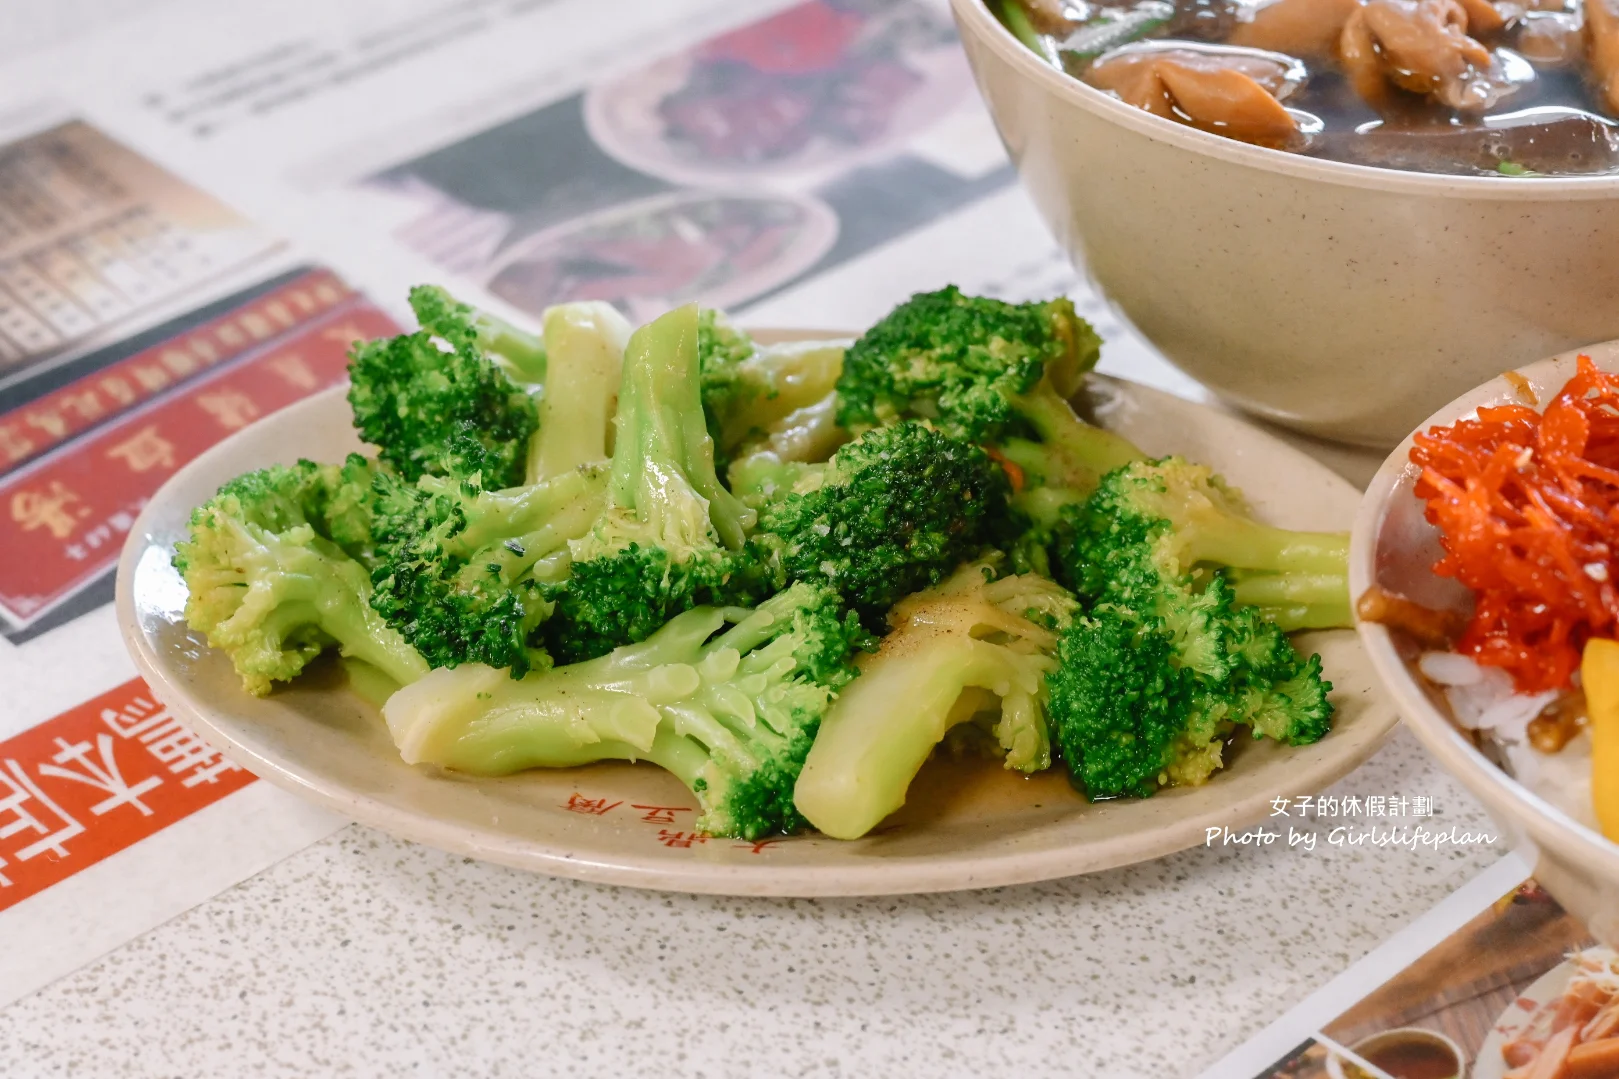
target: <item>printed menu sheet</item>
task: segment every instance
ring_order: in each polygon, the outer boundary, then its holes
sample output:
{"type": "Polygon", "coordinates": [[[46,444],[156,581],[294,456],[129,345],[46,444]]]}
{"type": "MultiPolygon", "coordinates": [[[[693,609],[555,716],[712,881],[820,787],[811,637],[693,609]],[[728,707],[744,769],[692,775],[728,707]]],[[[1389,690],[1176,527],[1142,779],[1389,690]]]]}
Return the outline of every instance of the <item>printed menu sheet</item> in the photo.
{"type": "Polygon", "coordinates": [[[1201,1079],[1529,1079],[1598,1079],[1619,1074],[1619,952],[1597,943],[1586,927],[1564,910],[1529,876],[1527,864],[1516,855],[1503,859],[1204,1074],[1201,1079]]]}
{"type": "Polygon", "coordinates": [[[223,438],[343,379],[352,342],[398,331],[407,285],[428,280],[522,320],[566,299],[604,299],[638,320],[690,299],[732,310],[742,322],[841,329],[871,320],[910,291],[946,283],[1017,298],[1068,292],[1114,344],[1110,361],[1189,395],[1201,392],[1151,354],[1078,279],[1029,209],[974,89],[943,0],[774,0],[743,9],[709,0],[628,3],[612,32],[587,0],[358,0],[345,6],[290,0],[263,26],[246,13],[185,1],[39,57],[13,58],[0,92],[0,940],[0,1005],[28,993],[344,824],[256,780],[174,720],[129,662],[112,612],[113,566],[142,506],[172,474],[223,438]]]}
{"type": "MultiPolygon", "coordinates": [[[[148,497],[185,464],[232,432],[345,378],[347,348],[356,340],[396,330],[395,322],[331,271],[297,258],[290,244],[80,117],[51,122],[0,146],[0,632],[7,643],[0,659],[0,933],[9,943],[0,965],[0,1000],[18,996],[197,901],[211,872],[187,874],[188,861],[215,853],[183,841],[219,827],[201,816],[228,817],[246,832],[248,804],[231,800],[255,780],[175,720],[133,672],[108,613],[118,552],[148,497]],[[66,919],[87,914],[71,935],[62,932],[66,919]]],[[[250,872],[337,827],[337,820],[288,806],[293,826],[247,835],[225,861],[250,872]]]]}

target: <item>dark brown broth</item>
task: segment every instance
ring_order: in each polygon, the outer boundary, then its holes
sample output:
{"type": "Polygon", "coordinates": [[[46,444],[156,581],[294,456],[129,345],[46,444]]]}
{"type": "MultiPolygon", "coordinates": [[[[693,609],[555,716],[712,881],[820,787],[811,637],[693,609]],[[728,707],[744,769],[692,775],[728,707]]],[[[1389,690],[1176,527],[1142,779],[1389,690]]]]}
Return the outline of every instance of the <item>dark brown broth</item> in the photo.
{"type": "MultiPolygon", "coordinates": [[[[1309,76],[1304,85],[1285,99],[1284,105],[1303,120],[1299,134],[1281,149],[1319,158],[1406,171],[1495,176],[1584,175],[1619,172],[1619,126],[1602,114],[1582,62],[1570,66],[1534,65],[1534,78],[1482,115],[1460,113],[1416,94],[1394,90],[1381,113],[1363,100],[1331,60],[1305,57],[1309,76]]],[[[1224,0],[1175,0],[1175,13],[1161,28],[1139,40],[1166,45],[1185,42],[1200,48],[1223,41],[1235,27],[1234,6],[1224,0]]],[[[1047,38],[1068,74],[1082,80],[1092,64],[1111,55],[1087,56],[1057,49],[1057,38],[1047,38]]],[[[1520,23],[1486,40],[1490,48],[1513,47],[1520,23]]],[[[1120,9],[1095,5],[1091,12],[1120,9]]]]}

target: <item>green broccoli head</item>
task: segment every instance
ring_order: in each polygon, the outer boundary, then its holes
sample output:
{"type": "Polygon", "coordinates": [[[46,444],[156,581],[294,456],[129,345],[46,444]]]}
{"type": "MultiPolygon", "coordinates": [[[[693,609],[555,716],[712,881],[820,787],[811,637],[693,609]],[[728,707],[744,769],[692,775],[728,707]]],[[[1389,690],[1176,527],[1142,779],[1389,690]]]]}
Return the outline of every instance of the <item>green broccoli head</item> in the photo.
{"type": "Polygon", "coordinates": [[[184,615],[189,625],[231,658],[249,693],[268,694],[273,682],[290,680],[329,645],[371,664],[402,685],[414,680],[428,669],[421,657],[369,607],[370,576],[356,557],[368,553],[371,531],[366,500],[358,496],[371,464],[356,455],[340,466],[301,461],[293,466],[275,466],[237,477],[192,514],[188,537],[177,544],[173,562],[189,589],[184,615]]]}
{"type": "Polygon", "coordinates": [[[449,300],[441,290],[420,286],[411,292],[411,303],[425,329],[419,332],[357,344],[350,355],[350,398],[355,426],[363,439],[379,448],[379,456],[411,483],[423,475],[478,476],[492,489],[522,483],[531,439],[539,423],[536,403],[481,349],[470,309],[449,300]]]}
{"type": "Polygon", "coordinates": [[[605,468],[578,468],[538,485],[486,492],[473,481],[425,477],[412,486],[390,475],[378,475],[374,488],[377,563],[373,568],[371,605],[435,667],[474,662],[511,670],[513,679],[551,662],[540,641],[539,626],[553,609],[544,589],[562,574],[556,563],[566,556],[566,542],[582,535],[594,524],[605,503],[605,468]]]}
{"type": "Polygon", "coordinates": [[[698,831],[751,839],[799,830],[804,822],[792,803],[793,787],[828,705],[857,672],[850,658],[870,640],[833,592],[796,584],[751,611],[696,608],[678,615],[645,640],[591,660],[530,674],[517,682],[478,664],[440,670],[386,702],[384,716],[405,760],[486,775],[608,759],[649,760],[670,771],[691,790],[700,805],[698,831]]]}
{"type": "MultiPolygon", "coordinates": [[[[548,355],[546,344],[540,337],[497,316],[457,300],[439,286],[424,285],[413,288],[410,294],[411,305],[422,329],[443,339],[455,348],[483,352],[502,367],[515,382],[541,385],[547,381],[548,355]]],[[[565,304],[558,307],[567,308],[575,305],[565,304]]]]}
{"type": "Polygon", "coordinates": [[[1021,304],[964,295],[954,287],[917,295],[894,310],[848,349],[838,385],[840,423],[856,430],[913,416],[931,421],[947,435],[995,447],[1002,458],[1017,469],[1017,486],[1065,487],[1088,493],[1102,473],[1141,455],[1126,439],[1081,421],[1068,402],[1099,357],[1100,340],[1067,299],[1021,304]]]}
{"type": "Polygon", "coordinates": [[[615,423],[617,432],[603,511],[589,531],[569,544],[572,566],[566,579],[548,591],[557,608],[545,626],[547,645],[558,662],[576,662],[641,639],[675,615],[696,604],[743,604],[756,594],[742,546],[756,515],[718,481],[700,397],[697,342],[700,318],[694,304],[666,314],[633,334],[626,351],[615,423]]]}
{"type": "Polygon", "coordinates": [[[1258,735],[1301,745],[1321,739],[1330,729],[1332,709],[1318,657],[1302,658],[1261,609],[1242,604],[1224,569],[1230,559],[1284,573],[1297,566],[1319,567],[1343,556],[1340,538],[1280,532],[1237,513],[1236,495],[1194,465],[1168,460],[1128,465],[1105,477],[1095,495],[1072,516],[1072,532],[1060,547],[1062,568],[1090,609],[1064,636],[1058,648],[1058,668],[1049,676],[1050,716],[1058,746],[1075,783],[1093,799],[1150,794],[1161,786],[1200,784],[1222,765],[1223,747],[1241,726],[1258,735]]]}
{"type": "Polygon", "coordinates": [[[826,466],[802,466],[796,489],[765,505],[749,550],[779,581],[809,580],[837,589],[869,624],[879,624],[884,613],[903,596],[939,582],[967,558],[978,553],[1007,512],[1008,485],[1004,471],[979,447],[947,437],[922,422],[909,421],[870,431],[839,449],[826,466]]]}
{"type": "Polygon", "coordinates": [[[1017,415],[1016,400],[1040,384],[1048,366],[1083,369],[1094,366],[1100,341],[1065,297],[1043,303],[1013,304],[990,298],[963,295],[954,285],[935,292],[917,294],[887,315],[848,349],[838,387],[841,400],[840,423],[853,428],[890,423],[911,414],[929,418],[949,435],[981,443],[999,442],[1017,415]]]}
{"type": "Polygon", "coordinates": [[[673,617],[695,606],[747,606],[769,589],[752,560],[741,553],[714,547],[687,552],[678,559],[666,548],[633,541],[608,553],[573,559],[564,581],[544,585],[541,592],[555,607],[541,628],[544,647],[558,662],[571,663],[600,656],[619,646],[644,640],[673,617]]]}
{"type": "Polygon", "coordinates": [[[1285,629],[1351,626],[1347,580],[1347,534],[1292,531],[1264,524],[1252,518],[1240,492],[1226,484],[1208,468],[1174,456],[1158,460],[1133,462],[1108,474],[1092,498],[1076,516],[1077,523],[1057,551],[1061,572],[1082,595],[1098,592],[1109,569],[1108,558],[1115,549],[1152,545],[1160,562],[1172,562],[1186,573],[1209,569],[1230,570],[1238,603],[1255,606],[1285,629]]]}
{"type": "Polygon", "coordinates": [[[1333,710],[1318,656],[1300,657],[1278,628],[1249,608],[1236,606],[1228,584],[1216,576],[1200,594],[1178,594],[1150,611],[1122,603],[1100,602],[1060,640],[1057,669],[1048,676],[1050,720],[1059,751],[1076,786],[1094,800],[1122,796],[1148,796],[1163,786],[1200,785],[1223,765],[1224,747],[1242,726],[1255,735],[1299,745],[1317,741],[1330,731],[1333,710]],[[1255,664],[1244,650],[1264,651],[1266,661],[1255,664]]]}

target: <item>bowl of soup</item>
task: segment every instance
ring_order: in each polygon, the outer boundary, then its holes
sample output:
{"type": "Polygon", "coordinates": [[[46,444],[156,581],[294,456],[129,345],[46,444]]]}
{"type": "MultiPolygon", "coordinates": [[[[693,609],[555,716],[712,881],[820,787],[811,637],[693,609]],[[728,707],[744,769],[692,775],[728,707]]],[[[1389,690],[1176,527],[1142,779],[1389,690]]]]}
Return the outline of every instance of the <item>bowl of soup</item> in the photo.
{"type": "Polygon", "coordinates": [[[1124,316],[1175,364],[1234,405],[1306,434],[1386,450],[1441,405],[1502,370],[1619,333],[1619,9],[1564,0],[1137,0],[1112,6],[1080,0],[950,0],[975,78],[1028,192],[1059,243],[1124,316]]]}

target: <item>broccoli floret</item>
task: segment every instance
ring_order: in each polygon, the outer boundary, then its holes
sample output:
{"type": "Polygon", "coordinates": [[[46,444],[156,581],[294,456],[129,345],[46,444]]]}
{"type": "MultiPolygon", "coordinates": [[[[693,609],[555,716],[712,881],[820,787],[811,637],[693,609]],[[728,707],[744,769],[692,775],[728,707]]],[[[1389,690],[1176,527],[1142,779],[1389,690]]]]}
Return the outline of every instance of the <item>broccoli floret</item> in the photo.
{"type": "Polygon", "coordinates": [[[1207,468],[1174,456],[1151,462],[1136,462],[1110,473],[1090,501],[1067,517],[1075,524],[1067,540],[1059,543],[1059,566],[1066,581],[1084,596],[1099,592],[1111,570],[1109,560],[1113,549],[1148,543],[1161,548],[1161,560],[1175,562],[1185,574],[1215,568],[1228,571],[1237,604],[1255,606],[1285,630],[1352,626],[1347,579],[1348,534],[1292,531],[1263,524],[1252,517],[1241,495],[1207,468]]]}
{"type": "Polygon", "coordinates": [[[1048,485],[1088,492],[1102,473],[1142,455],[1127,439],[1082,422],[1067,402],[1097,360],[1101,341],[1065,297],[1041,303],[1013,304],[985,297],[968,296],[952,285],[937,292],[917,294],[894,310],[848,349],[838,384],[840,423],[855,430],[912,416],[929,419],[946,434],[996,448],[1001,457],[1017,468],[1016,486],[1048,485]]]}
{"type": "Polygon", "coordinates": [[[250,694],[266,695],[274,682],[291,680],[326,647],[336,643],[344,654],[367,662],[404,685],[426,673],[428,665],[368,604],[371,588],[367,569],[356,559],[368,556],[371,532],[364,496],[372,465],[356,455],[340,466],[301,461],[293,466],[275,466],[237,477],[191,515],[188,538],[177,543],[173,562],[189,589],[184,613],[188,624],[229,655],[250,694]]]}
{"type": "Polygon", "coordinates": [[[782,453],[784,439],[801,439],[813,427],[824,441],[835,433],[833,395],[841,369],[846,341],[796,341],[760,347],[716,311],[705,309],[699,313],[699,344],[703,404],[715,450],[717,471],[724,475],[733,457],[767,447],[782,453]]]}
{"type": "Polygon", "coordinates": [[[1110,473],[1076,516],[1073,533],[1060,547],[1063,569],[1089,608],[1061,638],[1057,669],[1049,675],[1050,717],[1059,749],[1073,780],[1092,799],[1151,794],[1161,786],[1200,784],[1222,766],[1224,746],[1239,728],[1294,745],[1316,742],[1330,730],[1332,709],[1318,656],[1302,657],[1290,646],[1280,625],[1257,607],[1243,605],[1223,566],[1244,565],[1279,574],[1298,572],[1321,576],[1344,564],[1344,537],[1331,534],[1292,533],[1259,524],[1241,512],[1237,496],[1203,468],[1169,458],[1132,464],[1110,473]]]}
{"type": "Polygon", "coordinates": [[[828,464],[799,466],[795,488],[778,499],[766,502],[748,550],[780,581],[810,580],[837,589],[869,625],[880,625],[883,615],[900,598],[936,583],[983,548],[989,533],[1006,515],[1008,488],[1005,472],[979,447],[946,437],[920,421],[910,421],[873,429],[839,449],[828,464]]]}
{"type": "Polygon", "coordinates": [[[410,293],[411,305],[423,329],[442,338],[456,347],[479,348],[502,367],[515,382],[542,386],[547,381],[548,369],[547,345],[539,337],[492,314],[456,300],[439,286],[419,286],[410,293]]]}
{"type": "Polygon", "coordinates": [[[547,648],[559,662],[570,663],[602,655],[618,646],[642,640],[673,616],[695,605],[743,605],[758,594],[750,559],[741,551],[756,514],[718,482],[700,397],[697,342],[699,321],[696,305],[686,305],[635,331],[626,350],[615,425],[616,437],[603,513],[587,534],[569,543],[572,563],[567,580],[549,591],[557,610],[544,626],[547,648]]]}
{"type": "Polygon", "coordinates": [[[1056,583],[1037,576],[1014,576],[992,581],[996,559],[966,565],[942,584],[904,599],[889,615],[894,630],[882,640],[877,653],[857,660],[860,673],[827,712],[795,788],[795,805],[813,826],[836,838],[859,838],[903,804],[907,789],[937,744],[958,724],[994,717],[984,725],[1004,754],[1006,767],[1030,773],[1051,766],[1050,740],[1045,716],[1046,674],[1057,665],[1051,654],[1076,605],[1072,597],[1056,583]]]}
{"type": "Polygon", "coordinates": [[[506,774],[528,768],[569,766],[605,759],[649,760],[672,772],[695,794],[700,806],[698,831],[750,839],[800,830],[804,822],[792,803],[793,787],[829,703],[856,674],[850,655],[870,642],[857,622],[829,591],[797,584],[751,611],[698,608],[679,615],[642,643],[621,647],[602,657],[511,680],[499,671],[475,665],[437,671],[388,700],[383,713],[404,759],[482,775],[506,774]]]}
{"type": "Polygon", "coordinates": [[[565,576],[566,543],[592,528],[605,503],[606,471],[601,464],[579,467],[537,485],[485,492],[473,481],[424,477],[413,486],[387,475],[377,477],[374,496],[378,562],[372,573],[372,607],[403,635],[434,668],[472,662],[510,669],[513,679],[551,663],[539,640],[538,627],[553,610],[544,588],[565,576]]]}
{"type": "Polygon", "coordinates": [[[423,475],[479,476],[491,489],[521,484],[529,451],[529,441],[539,422],[535,401],[482,351],[470,309],[452,301],[439,289],[424,286],[413,289],[409,298],[424,328],[420,332],[356,344],[350,356],[350,398],[355,426],[363,439],[379,448],[379,456],[411,483],[423,475]]]}
{"type": "Polygon", "coordinates": [[[1134,601],[1099,602],[1063,636],[1058,649],[1059,668],[1049,676],[1050,718],[1059,750],[1075,784],[1094,800],[1128,795],[1147,796],[1163,785],[1200,785],[1222,766],[1224,748],[1239,726],[1248,726],[1255,735],[1299,745],[1317,741],[1330,730],[1332,710],[1318,656],[1298,656],[1279,629],[1251,609],[1235,606],[1227,583],[1217,576],[1199,593],[1180,582],[1164,581],[1155,600],[1141,587],[1134,601]],[[1266,654],[1266,661],[1255,665],[1244,653],[1244,644],[1266,654]]]}
{"type": "Polygon", "coordinates": [[[478,476],[451,478],[424,476],[413,486],[388,475],[376,480],[378,563],[373,570],[373,606],[436,667],[474,661],[511,669],[514,678],[550,662],[536,629],[553,608],[543,590],[566,577],[566,543],[591,530],[605,506],[609,425],[617,396],[628,326],[612,307],[594,302],[553,306],[545,315],[545,352],[548,357],[549,393],[541,402],[542,426],[530,446],[527,486],[487,491],[478,476]]]}

